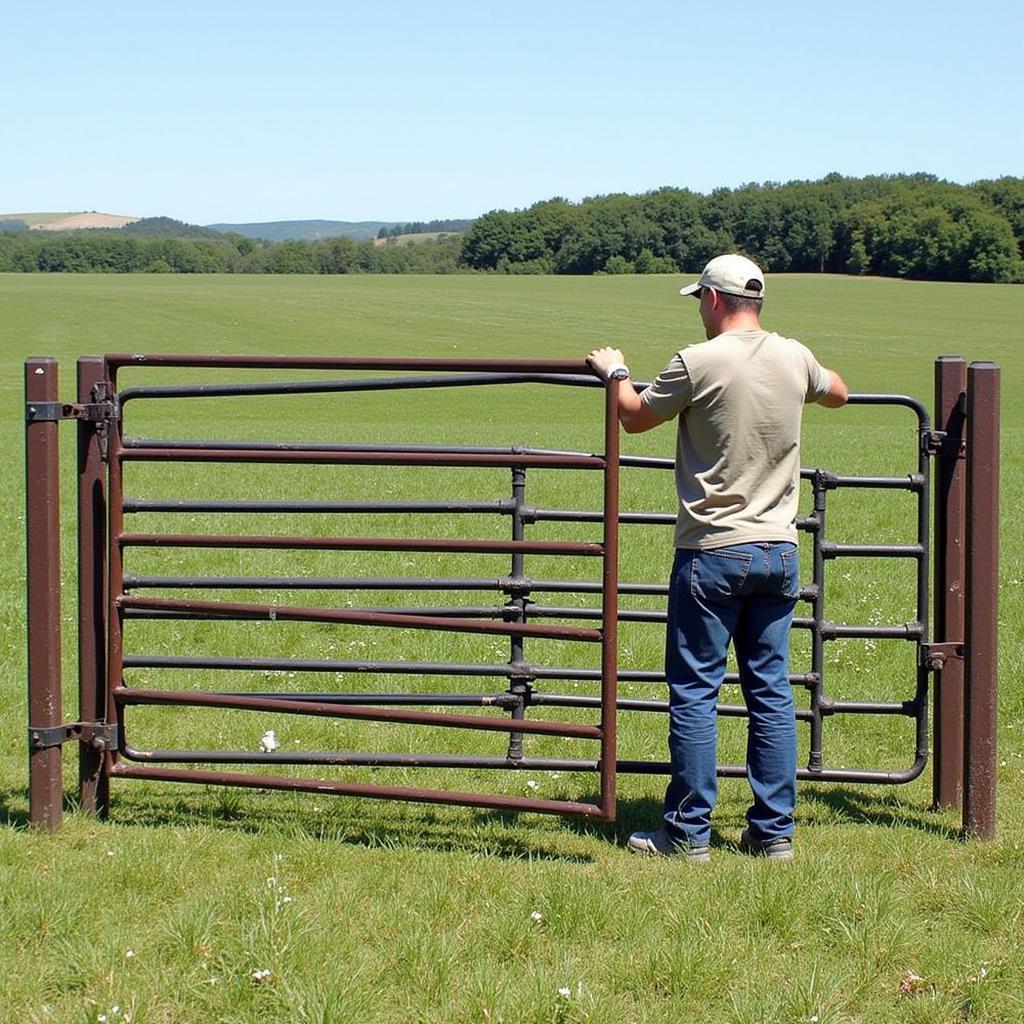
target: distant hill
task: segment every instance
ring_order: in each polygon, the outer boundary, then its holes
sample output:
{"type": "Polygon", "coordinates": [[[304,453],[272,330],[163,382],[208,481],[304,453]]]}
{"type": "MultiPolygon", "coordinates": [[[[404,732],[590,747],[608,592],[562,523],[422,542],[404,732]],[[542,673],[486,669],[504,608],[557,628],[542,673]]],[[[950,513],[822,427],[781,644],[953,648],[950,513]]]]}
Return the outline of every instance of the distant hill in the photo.
{"type": "Polygon", "coordinates": [[[81,212],[47,213],[22,213],[0,214],[1,220],[16,220],[25,223],[29,228],[38,230],[59,231],[106,228],[122,228],[126,225],[141,220],[138,216],[107,214],[95,211],[83,211],[81,212]]]}
{"type": "Polygon", "coordinates": [[[122,230],[126,234],[136,235],[144,237],[203,238],[221,238],[222,234],[214,229],[185,223],[168,217],[161,216],[144,218],[124,226],[122,230]]]}
{"type": "Polygon", "coordinates": [[[358,241],[376,238],[382,228],[392,228],[396,222],[352,222],[328,220],[301,220],[238,224],[222,223],[207,225],[210,229],[223,233],[236,233],[246,237],[271,241],[317,240],[334,237],[345,236],[358,241]]]}

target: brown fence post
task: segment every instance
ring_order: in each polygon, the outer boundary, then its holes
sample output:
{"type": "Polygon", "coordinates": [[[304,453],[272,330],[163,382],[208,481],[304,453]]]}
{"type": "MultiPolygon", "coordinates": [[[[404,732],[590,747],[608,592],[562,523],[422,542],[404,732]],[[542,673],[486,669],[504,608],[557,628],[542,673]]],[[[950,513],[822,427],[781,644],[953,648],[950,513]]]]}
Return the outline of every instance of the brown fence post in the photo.
{"type": "MultiPolygon", "coordinates": [[[[935,473],[934,588],[934,630],[936,643],[963,642],[964,637],[966,472],[963,450],[965,420],[963,399],[966,386],[966,362],[961,356],[940,356],[935,362],[935,427],[946,435],[938,448],[935,473]]],[[[959,808],[962,803],[964,734],[964,664],[961,659],[946,657],[934,678],[933,769],[933,801],[936,808],[959,808]]]]}
{"type": "MultiPolygon", "coordinates": [[[[82,722],[103,722],[106,715],[105,683],[106,624],[105,593],[106,569],[106,486],[102,444],[102,424],[95,420],[78,420],[78,637],[79,717],[82,722]]],[[[103,771],[104,751],[89,738],[79,744],[79,787],[80,803],[83,810],[105,815],[108,808],[109,779],[103,771]]],[[[78,402],[84,404],[97,402],[104,380],[104,363],[102,357],[83,357],[78,360],[78,402]]]]}
{"type": "Polygon", "coordinates": [[[62,725],[61,684],[60,530],[58,424],[58,366],[53,358],[29,358],[25,364],[26,429],[25,434],[27,653],[29,728],[29,822],[49,828],[59,827],[62,815],[62,754],[60,741],[50,731],[62,725]]]}
{"type": "Polygon", "coordinates": [[[967,377],[967,479],[965,685],[963,827],[965,835],[986,840],[995,836],[996,794],[996,719],[998,664],[998,585],[1000,369],[992,362],[975,362],[969,367],[967,377]]]}

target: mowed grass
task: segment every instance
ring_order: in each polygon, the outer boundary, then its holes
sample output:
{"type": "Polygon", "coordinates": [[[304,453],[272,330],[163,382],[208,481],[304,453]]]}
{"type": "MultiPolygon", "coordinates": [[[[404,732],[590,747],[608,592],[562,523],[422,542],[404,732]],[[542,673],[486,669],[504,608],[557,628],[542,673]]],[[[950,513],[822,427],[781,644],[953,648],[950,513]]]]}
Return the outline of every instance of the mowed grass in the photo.
{"type": "MultiPolygon", "coordinates": [[[[932,812],[930,774],[903,788],[801,785],[796,861],[774,867],[736,852],[747,796],[743,780],[723,780],[711,866],[637,861],[622,849],[628,831],[657,822],[661,777],[620,776],[618,823],[602,826],[546,816],[184,786],[115,782],[110,822],[71,811],[53,836],[26,828],[22,359],[33,354],[60,358],[65,401],[72,399],[75,358],[110,351],[579,358],[597,344],[621,344],[638,379],[650,379],[674,349],[699,336],[695,304],[678,299],[676,278],[193,278],[0,276],[10,453],[3,496],[3,699],[0,712],[0,951],[8,964],[0,990],[9,1017],[34,1021],[573,1021],[1011,1021],[1024,1019],[1019,830],[1022,824],[1021,529],[1012,511],[1020,504],[1022,415],[1018,326],[1024,317],[1024,289],[809,277],[771,279],[766,325],[803,339],[857,391],[910,393],[930,403],[935,355],[994,360],[1004,368],[998,839],[961,843],[958,814],[932,812]]],[[[128,404],[129,431],[143,436],[532,445],[586,451],[601,449],[599,392],[536,386],[409,393],[396,404],[374,395],[128,404]]],[[[138,497],[260,497],[495,501],[509,495],[508,471],[239,470],[131,465],[128,491],[138,497]]],[[[508,641],[347,627],[130,622],[132,651],[503,662],[508,641]]],[[[253,749],[271,725],[287,748],[503,753],[500,737],[254,715],[132,711],[136,745],[253,749]]],[[[130,551],[129,572],[348,575],[505,575],[507,558],[346,556],[130,551]]],[[[802,463],[847,473],[900,474],[913,470],[914,422],[906,411],[808,409],[802,463]]],[[[279,514],[259,523],[222,515],[132,516],[128,528],[507,537],[508,518],[396,516],[358,521],[279,514]]],[[[904,563],[857,560],[829,564],[828,616],[838,621],[900,623],[913,618],[913,582],[904,563]]],[[[826,645],[827,691],[836,698],[902,700],[913,694],[910,645],[848,641],[826,645]]],[[[303,774],[580,799],[594,797],[594,775],[545,773],[298,769],[303,774]]],[[[826,722],[826,762],[836,766],[903,768],[913,756],[909,722],[855,716],[826,722]]],[[[913,504],[908,494],[842,492],[830,498],[829,533],[839,541],[913,541],[913,504]]],[[[501,681],[236,673],[231,687],[251,690],[444,689],[499,692],[501,681]]],[[[74,721],[73,427],[65,425],[65,717],[74,721]]],[[[669,567],[671,532],[662,526],[623,529],[622,579],[660,583],[669,567]]],[[[526,500],[542,507],[599,508],[598,476],[535,472],[529,474],[526,500]]],[[[625,510],[672,509],[671,475],[627,470],[622,481],[625,510]]],[[[621,756],[664,757],[662,718],[622,715],[621,756]]],[[[658,668],[660,626],[624,624],[621,637],[624,665],[658,668]]],[[[348,592],[346,603],[497,603],[498,594],[390,595],[348,592]]],[[[527,657],[580,666],[596,656],[589,647],[533,643],[527,657]]],[[[137,671],[136,685],[224,687],[224,677],[137,671]]],[[[624,453],[672,456],[672,429],[622,439],[624,453]]],[[[123,384],[228,378],[225,373],[127,371],[123,384]]],[[[597,563],[527,563],[530,574],[592,578],[597,563]]],[[[537,524],[528,537],[593,539],[596,525],[537,524]]],[[[331,605],[337,594],[260,592],[252,600],[331,605]]],[[[742,723],[723,722],[722,760],[742,758],[742,723]]],[[[545,741],[527,751],[589,757],[585,741],[545,741]]],[[[806,635],[794,634],[794,670],[806,665],[806,635]]],[[[622,684],[624,696],[661,696],[647,684],[622,684]]],[[[544,603],[591,605],[592,600],[552,595],[544,603]]],[[[65,761],[69,798],[76,766],[69,747],[65,761]]]]}

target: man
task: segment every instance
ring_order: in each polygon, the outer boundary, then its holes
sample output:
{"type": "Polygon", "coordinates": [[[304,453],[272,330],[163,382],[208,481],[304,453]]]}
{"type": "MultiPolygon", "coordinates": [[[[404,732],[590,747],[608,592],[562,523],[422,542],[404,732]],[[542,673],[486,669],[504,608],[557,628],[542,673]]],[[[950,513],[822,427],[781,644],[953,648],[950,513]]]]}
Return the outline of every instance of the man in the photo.
{"type": "Polygon", "coordinates": [[[630,384],[622,351],[608,347],[593,350],[587,360],[600,375],[625,380],[620,393],[620,420],[627,433],[643,432],[678,416],[675,476],[680,501],[669,593],[665,667],[669,691],[669,740],[671,772],[660,830],[632,833],[627,844],[635,852],[710,860],[711,814],[717,797],[715,705],[725,672],[728,644],[733,642],[748,713],[747,774],[753,797],[740,843],[745,851],[778,860],[791,859],[796,791],[796,738],[794,704],[788,677],[789,630],[799,589],[796,519],[798,501],[800,428],[803,405],[810,400],[834,409],[846,403],[848,390],[840,375],[822,367],[803,344],[763,330],[759,322],[766,282],[759,267],[747,258],[732,253],[710,260],[698,281],[679,293],[697,298],[707,340],[680,350],[650,386],[638,394],[630,384]]]}

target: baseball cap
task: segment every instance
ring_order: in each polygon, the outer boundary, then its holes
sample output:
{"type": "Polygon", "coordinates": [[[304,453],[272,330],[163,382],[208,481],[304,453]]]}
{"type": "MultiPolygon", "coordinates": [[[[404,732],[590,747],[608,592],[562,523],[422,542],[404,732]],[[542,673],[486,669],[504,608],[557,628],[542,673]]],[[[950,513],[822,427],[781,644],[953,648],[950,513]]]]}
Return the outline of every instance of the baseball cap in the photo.
{"type": "Polygon", "coordinates": [[[717,257],[708,262],[697,282],[681,289],[680,294],[684,296],[697,294],[702,287],[710,287],[721,293],[750,298],[760,298],[764,295],[765,283],[763,274],[759,267],[749,259],[739,254],[725,254],[717,257]]]}

